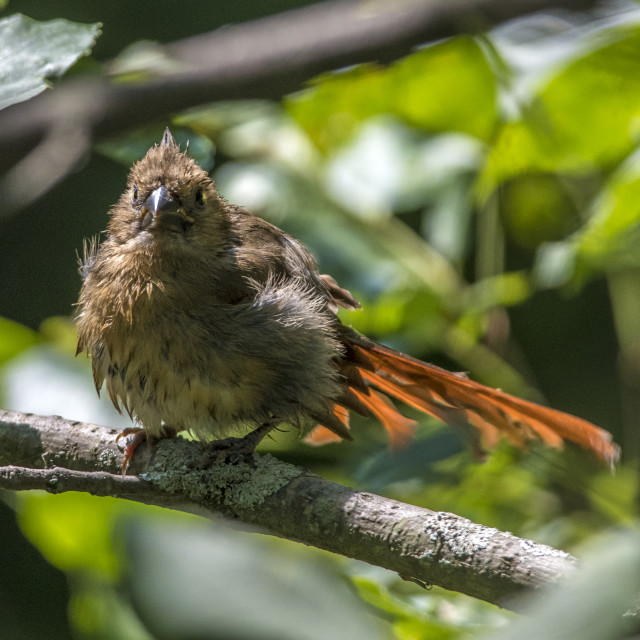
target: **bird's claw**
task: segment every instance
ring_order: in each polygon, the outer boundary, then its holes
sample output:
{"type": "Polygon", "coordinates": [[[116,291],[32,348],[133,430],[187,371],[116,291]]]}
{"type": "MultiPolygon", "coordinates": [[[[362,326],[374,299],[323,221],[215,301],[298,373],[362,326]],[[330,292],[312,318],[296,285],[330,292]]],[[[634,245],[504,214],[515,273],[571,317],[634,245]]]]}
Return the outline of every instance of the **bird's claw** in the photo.
{"type": "Polygon", "coordinates": [[[147,440],[147,435],[143,428],[127,428],[117,435],[116,440],[117,447],[124,453],[124,459],[121,468],[121,475],[125,475],[130,462],[136,450],[140,443],[147,440]],[[120,438],[125,438],[124,443],[119,443],[120,438]]]}

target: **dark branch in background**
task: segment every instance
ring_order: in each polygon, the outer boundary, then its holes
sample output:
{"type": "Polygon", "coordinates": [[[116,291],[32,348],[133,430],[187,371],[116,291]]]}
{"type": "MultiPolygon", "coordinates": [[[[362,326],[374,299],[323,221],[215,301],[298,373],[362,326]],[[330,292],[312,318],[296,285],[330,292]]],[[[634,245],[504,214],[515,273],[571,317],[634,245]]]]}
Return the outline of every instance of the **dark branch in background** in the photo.
{"type": "Polygon", "coordinates": [[[389,62],[409,53],[418,45],[462,33],[475,32],[530,12],[554,7],[581,10],[594,4],[589,0],[413,0],[395,2],[342,0],[322,3],[183,40],[160,48],[161,52],[183,70],[138,84],[112,84],[104,77],[90,77],[63,82],[54,91],[47,91],[26,102],[11,106],[0,112],[0,172],[5,170],[38,146],[53,128],[77,128],[91,141],[120,133],[153,121],[166,120],[170,114],[188,107],[219,100],[261,98],[276,99],[302,88],[307,81],[320,73],[355,64],[369,62],[389,62]]]}
{"type": "Polygon", "coordinates": [[[522,591],[536,589],[569,577],[575,571],[576,561],[565,552],[471,522],[456,515],[424,509],[339,485],[267,455],[256,456],[252,464],[214,464],[204,471],[197,467],[203,455],[201,445],[178,438],[137,452],[131,467],[138,477],[116,475],[123,456],[114,444],[116,430],[54,417],[47,417],[0,410],[0,466],[0,488],[11,490],[41,489],[49,492],[80,491],[123,498],[209,516],[222,516],[258,527],[263,531],[393,570],[406,579],[420,583],[433,584],[503,606],[515,606],[509,601],[522,591]]]}

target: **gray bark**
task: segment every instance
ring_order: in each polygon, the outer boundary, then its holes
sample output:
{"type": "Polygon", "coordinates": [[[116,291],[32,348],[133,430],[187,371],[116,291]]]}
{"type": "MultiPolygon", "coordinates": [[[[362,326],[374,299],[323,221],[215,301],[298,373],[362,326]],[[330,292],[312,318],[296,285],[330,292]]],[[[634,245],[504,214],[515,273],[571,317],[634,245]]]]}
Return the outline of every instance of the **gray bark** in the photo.
{"type": "Polygon", "coordinates": [[[257,455],[250,462],[216,463],[203,470],[197,466],[203,458],[202,445],[182,439],[165,440],[152,447],[140,446],[129,470],[136,475],[124,477],[118,474],[123,456],[115,445],[116,430],[57,418],[0,410],[0,466],[0,488],[11,490],[41,489],[54,493],[77,491],[118,497],[209,516],[221,516],[252,525],[262,531],[384,567],[420,584],[433,584],[510,608],[512,598],[524,590],[536,589],[571,576],[576,568],[576,560],[565,552],[476,523],[449,513],[435,512],[330,482],[301,468],[276,460],[272,455],[257,455]]]}

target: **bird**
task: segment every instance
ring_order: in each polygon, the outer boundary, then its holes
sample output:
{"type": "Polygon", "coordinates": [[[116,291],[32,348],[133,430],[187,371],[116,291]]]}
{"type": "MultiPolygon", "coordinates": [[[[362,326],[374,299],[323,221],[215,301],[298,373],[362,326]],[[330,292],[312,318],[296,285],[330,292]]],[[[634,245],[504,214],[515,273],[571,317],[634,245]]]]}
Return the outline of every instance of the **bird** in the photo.
{"type": "Polygon", "coordinates": [[[330,276],[321,274],[313,256],[298,240],[267,221],[223,199],[209,175],[178,144],[167,127],[162,138],[130,170],[125,191],[111,209],[105,240],[86,243],[80,270],[83,278],[75,319],[78,336],[77,353],[86,352],[91,359],[94,384],[99,394],[103,384],[117,411],[125,411],[141,426],[125,430],[122,435],[135,434],[125,449],[124,473],[138,443],[187,431],[199,440],[212,441],[224,455],[250,456],[261,440],[284,423],[292,426],[314,443],[353,438],[349,426],[350,413],[376,418],[387,431],[391,447],[404,447],[412,437],[417,422],[401,414],[393,401],[399,401],[445,423],[474,433],[474,448],[485,451],[504,437],[520,449],[537,440],[557,449],[570,440],[613,467],[621,452],[610,433],[587,420],[514,396],[377,343],[339,321],[338,309],[361,309],[360,303],[330,276]]]}

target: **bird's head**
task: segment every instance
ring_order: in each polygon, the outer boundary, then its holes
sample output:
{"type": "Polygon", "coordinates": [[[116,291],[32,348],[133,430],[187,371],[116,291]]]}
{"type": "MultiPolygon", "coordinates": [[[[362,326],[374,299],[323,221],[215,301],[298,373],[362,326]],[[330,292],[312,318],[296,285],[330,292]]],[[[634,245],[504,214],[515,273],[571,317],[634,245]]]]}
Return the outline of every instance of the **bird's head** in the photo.
{"type": "Polygon", "coordinates": [[[225,204],[215,191],[213,182],[202,168],[180,148],[167,127],[160,143],[151,147],[144,157],[132,167],[128,178],[126,190],[111,211],[111,219],[107,231],[109,236],[121,245],[126,245],[134,250],[140,248],[168,250],[181,250],[198,249],[204,244],[214,247],[221,239],[221,234],[226,227],[225,204]]]}

